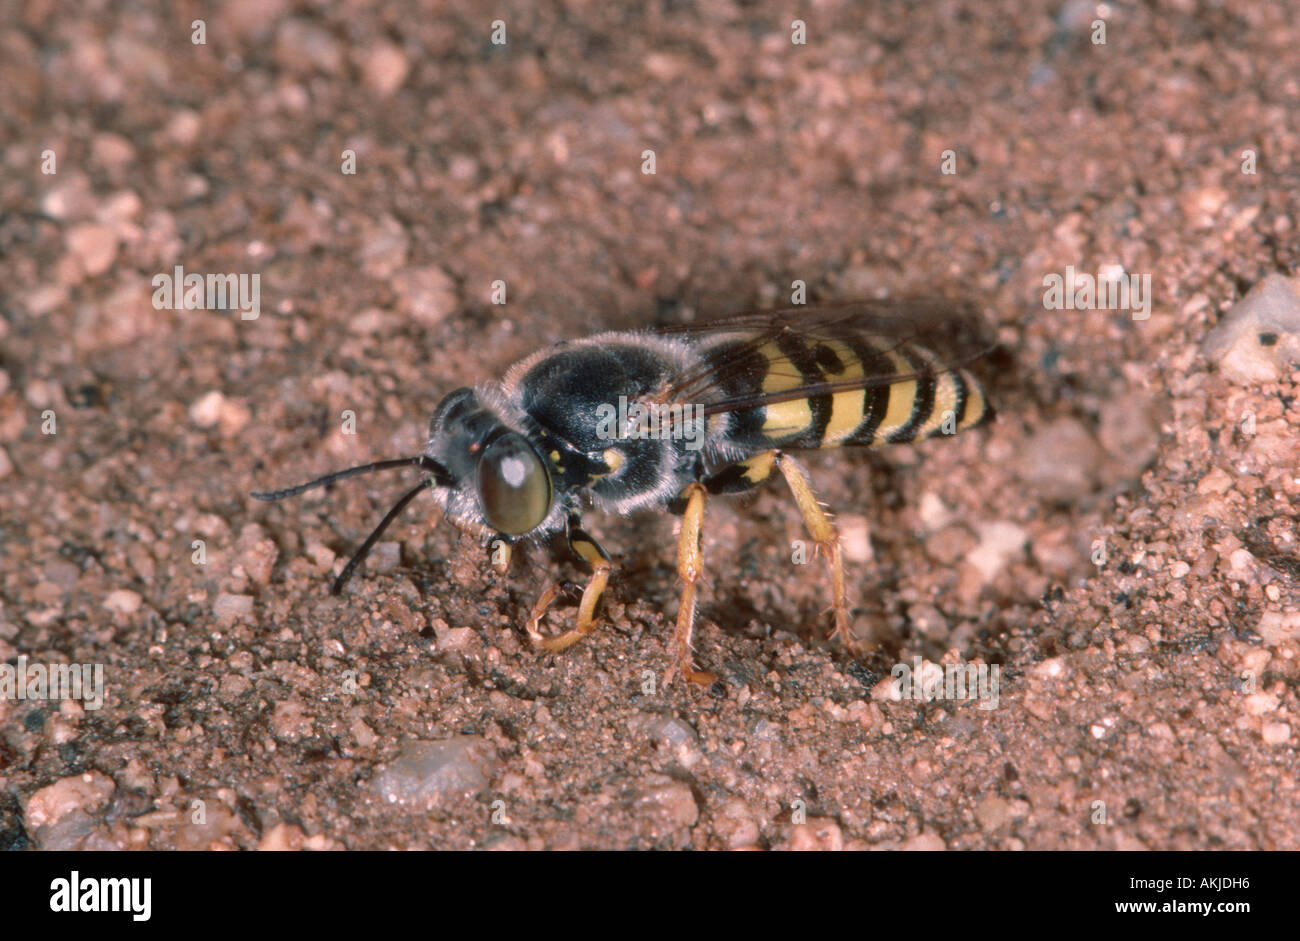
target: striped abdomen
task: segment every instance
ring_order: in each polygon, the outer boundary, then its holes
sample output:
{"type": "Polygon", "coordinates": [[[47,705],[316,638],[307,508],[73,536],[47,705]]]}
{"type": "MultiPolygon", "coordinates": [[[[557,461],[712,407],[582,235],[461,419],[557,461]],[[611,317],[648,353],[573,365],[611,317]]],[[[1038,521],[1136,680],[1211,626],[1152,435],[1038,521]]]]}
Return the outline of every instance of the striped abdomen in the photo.
{"type": "Polygon", "coordinates": [[[953,434],[982,423],[993,414],[977,381],[964,369],[946,365],[921,345],[868,335],[818,337],[788,333],[773,338],[756,349],[737,335],[708,343],[700,352],[721,377],[726,396],[742,404],[732,412],[727,439],[746,448],[822,448],[910,442],[943,434],[953,434]]]}

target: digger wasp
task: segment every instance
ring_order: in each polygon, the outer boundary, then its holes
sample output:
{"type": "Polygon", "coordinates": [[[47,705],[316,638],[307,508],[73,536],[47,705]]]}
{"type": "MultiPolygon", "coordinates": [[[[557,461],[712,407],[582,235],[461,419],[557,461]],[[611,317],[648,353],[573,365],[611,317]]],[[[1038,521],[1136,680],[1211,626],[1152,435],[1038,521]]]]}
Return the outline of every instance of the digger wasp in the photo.
{"type": "Polygon", "coordinates": [[[596,607],[614,569],[610,554],[581,526],[581,512],[589,507],[622,515],[660,508],[683,515],[676,556],[683,586],[666,683],[678,674],[708,684],[714,677],[695,668],[691,651],[698,584],[703,573],[702,530],[707,497],[744,492],[779,472],[788,485],[813,542],[829,566],[835,637],[848,641],[849,622],[842,554],[836,529],[792,451],[901,443],[957,433],[988,421],[995,414],[968,366],[990,347],[971,320],[957,317],[947,302],[864,301],[757,312],[709,322],[602,333],[542,349],[510,367],[502,381],[453,391],[435,408],[423,453],[346,469],[291,488],[251,493],[257,500],[276,501],[358,474],[412,467],[422,478],[395,503],[333,581],[338,594],[388,526],[416,497],[427,491],[455,526],[498,548],[496,568],[506,571],[513,545],[565,535],[569,548],[591,569],[573,627],[557,635],[542,634],[541,623],[564,583],[549,587],[533,606],[525,628],[535,646],[561,652],[597,627],[596,607]]]}

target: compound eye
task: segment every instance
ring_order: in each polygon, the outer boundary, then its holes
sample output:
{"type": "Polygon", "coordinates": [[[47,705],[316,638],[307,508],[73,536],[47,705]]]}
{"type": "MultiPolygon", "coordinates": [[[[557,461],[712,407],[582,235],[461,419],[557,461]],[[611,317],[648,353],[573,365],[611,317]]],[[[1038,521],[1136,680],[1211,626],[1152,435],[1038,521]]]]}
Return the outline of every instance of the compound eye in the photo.
{"type": "Polygon", "coordinates": [[[549,514],[553,494],[550,476],[538,455],[522,436],[514,432],[507,432],[489,443],[480,456],[477,468],[477,486],[484,514],[488,523],[499,532],[509,535],[521,535],[535,529],[549,514]]]}

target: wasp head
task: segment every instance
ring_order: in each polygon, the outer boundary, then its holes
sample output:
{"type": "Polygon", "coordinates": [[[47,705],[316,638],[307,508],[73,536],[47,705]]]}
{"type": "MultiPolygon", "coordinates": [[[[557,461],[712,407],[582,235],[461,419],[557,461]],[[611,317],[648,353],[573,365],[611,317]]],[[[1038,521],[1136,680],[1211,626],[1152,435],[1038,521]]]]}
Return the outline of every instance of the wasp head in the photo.
{"type": "Polygon", "coordinates": [[[446,516],[462,529],[505,538],[508,543],[539,528],[554,515],[555,493],[549,469],[539,452],[524,434],[507,425],[496,413],[484,407],[473,389],[460,389],[448,395],[435,410],[425,451],[413,457],[381,461],[339,471],[294,487],[273,491],[255,491],[250,496],[265,501],[279,500],[350,477],[374,471],[413,466],[425,471],[425,477],[395,503],[335,579],[332,592],[338,593],[392,521],[421,493],[430,489],[443,507],[446,516]]]}
{"type": "Polygon", "coordinates": [[[539,528],[551,514],[556,492],[546,461],[526,435],[506,425],[495,412],[483,406],[474,390],[463,388],[450,393],[434,411],[425,456],[445,469],[452,482],[445,496],[445,511],[454,519],[481,522],[502,536],[513,537],[525,535],[539,528]]]}

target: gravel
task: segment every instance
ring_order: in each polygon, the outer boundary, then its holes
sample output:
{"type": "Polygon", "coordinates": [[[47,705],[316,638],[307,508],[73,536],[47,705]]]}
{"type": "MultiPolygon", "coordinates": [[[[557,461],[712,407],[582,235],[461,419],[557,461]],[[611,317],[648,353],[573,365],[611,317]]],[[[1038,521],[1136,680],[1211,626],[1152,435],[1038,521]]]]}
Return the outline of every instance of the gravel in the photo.
{"type": "MultiPolygon", "coordinates": [[[[1300,849],[1300,522],[1300,374],[1296,370],[1300,134],[1285,103],[1300,68],[1300,26],[1284,7],[1237,0],[1113,11],[1105,47],[1088,41],[1097,4],[991,2],[973,13],[830,0],[808,16],[808,44],[792,46],[783,5],[685,4],[666,17],[623,3],[510,18],[506,46],[493,46],[481,4],[455,0],[433,17],[403,0],[366,6],[236,2],[212,11],[204,46],[165,4],[151,1],[54,17],[41,5],[19,6],[0,29],[0,268],[0,664],[102,665],[104,704],[0,698],[0,847],[162,849],[618,848],[911,849],[1300,849]],[[856,653],[829,646],[825,567],[791,563],[803,525],[779,483],[741,499],[709,501],[696,654],[720,685],[662,687],[678,594],[672,517],[585,518],[618,564],[595,633],[559,656],[534,652],[520,627],[550,581],[583,577],[562,552],[521,551],[507,576],[417,500],[340,597],[330,578],[411,480],[398,470],[271,505],[247,493],[419,449],[434,404],[453,388],[500,378],[512,362],[555,340],[784,303],[798,279],[814,300],[939,294],[972,303],[1002,343],[980,364],[999,421],[950,441],[806,457],[819,497],[844,520],[856,653]],[[154,306],[155,275],[185,272],[260,274],[260,314],[154,306]],[[892,669],[916,661],[1001,668],[999,704],[901,698],[892,669]],[[1151,277],[1150,310],[1045,308],[1044,279],[1067,271],[1151,277]]],[[[570,626],[575,607],[558,603],[546,624],[570,626]]]]}

